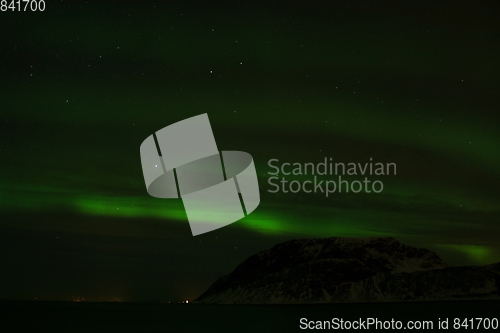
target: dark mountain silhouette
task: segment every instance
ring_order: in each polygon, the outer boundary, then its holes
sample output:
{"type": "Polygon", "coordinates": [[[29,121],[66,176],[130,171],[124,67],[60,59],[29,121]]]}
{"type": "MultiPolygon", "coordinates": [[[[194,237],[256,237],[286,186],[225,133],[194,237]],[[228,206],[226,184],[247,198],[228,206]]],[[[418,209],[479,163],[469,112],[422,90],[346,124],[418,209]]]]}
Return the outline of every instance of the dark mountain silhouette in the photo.
{"type": "Polygon", "coordinates": [[[293,240],[278,244],[272,248],[258,253],[248,258],[231,273],[218,279],[208,290],[194,302],[199,303],[256,304],[318,303],[423,300],[478,299],[499,299],[500,271],[500,263],[484,266],[450,267],[433,252],[425,249],[407,246],[390,237],[378,238],[353,238],[333,237],[322,239],[303,239],[293,240]]]}

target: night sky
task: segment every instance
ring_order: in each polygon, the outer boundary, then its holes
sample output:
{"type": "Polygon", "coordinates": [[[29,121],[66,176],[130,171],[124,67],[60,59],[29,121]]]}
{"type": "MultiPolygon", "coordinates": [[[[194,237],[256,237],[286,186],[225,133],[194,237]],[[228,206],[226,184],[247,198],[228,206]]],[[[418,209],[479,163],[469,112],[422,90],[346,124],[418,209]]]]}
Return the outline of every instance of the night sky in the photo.
{"type": "Polygon", "coordinates": [[[486,3],[391,2],[374,6],[368,2],[334,1],[270,1],[260,2],[203,2],[185,1],[176,3],[47,1],[45,12],[0,12],[0,299],[5,299],[115,301],[178,301],[196,298],[220,276],[228,273],[249,256],[287,239],[340,236],[356,237],[391,236],[408,245],[429,248],[453,265],[487,264],[500,261],[499,189],[500,185],[500,85],[498,8],[486,3]],[[260,186],[261,204],[252,214],[226,227],[193,238],[181,200],[152,198],[144,186],[139,150],[142,141],[164,126],[207,112],[219,150],[241,150],[253,155],[260,186]],[[293,163],[322,162],[326,156],[337,162],[369,163],[397,163],[397,175],[373,177],[384,182],[382,193],[338,193],[333,195],[298,193],[270,193],[268,160],[293,163]]]}

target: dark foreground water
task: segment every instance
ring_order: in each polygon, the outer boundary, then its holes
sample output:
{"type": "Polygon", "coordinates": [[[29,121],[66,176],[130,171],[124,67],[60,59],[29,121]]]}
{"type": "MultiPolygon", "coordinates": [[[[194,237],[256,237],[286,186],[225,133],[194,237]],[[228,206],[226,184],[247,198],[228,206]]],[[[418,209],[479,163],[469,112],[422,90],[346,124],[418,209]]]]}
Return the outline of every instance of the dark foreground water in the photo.
{"type": "MultiPolygon", "coordinates": [[[[427,329],[423,331],[447,331],[451,332],[464,331],[479,331],[477,327],[478,321],[474,319],[472,330],[469,319],[467,328],[460,326],[458,331],[454,326],[455,318],[459,318],[461,323],[467,318],[500,318],[500,301],[473,301],[347,304],[309,305],[218,305],[139,303],[87,303],[2,301],[0,305],[0,332],[22,331],[27,332],[200,332],[302,332],[300,319],[306,317],[308,321],[330,321],[335,318],[355,321],[376,318],[380,321],[400,320],[404,327],[408,321],[426,320],[433,322],[433,330],[427,329]],[[438,329],[440,319],[448,318],[448,329],[438,329]]],[[[314,322],[311,327],[318,327],[318,322],[314,322]]],[[[491,332],[500,331],[489,328],[491,332]]],[[[375,326],[371,325],[371,330],[375,330],[375,326]]],[[[349,331],[366,331],[352,329],[349,331]]]]}

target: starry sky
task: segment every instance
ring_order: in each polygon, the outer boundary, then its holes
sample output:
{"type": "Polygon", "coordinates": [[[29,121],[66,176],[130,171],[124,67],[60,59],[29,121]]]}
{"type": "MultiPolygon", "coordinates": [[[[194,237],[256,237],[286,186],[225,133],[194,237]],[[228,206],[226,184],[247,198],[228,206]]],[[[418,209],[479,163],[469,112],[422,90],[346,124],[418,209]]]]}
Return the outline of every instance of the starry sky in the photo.
{"type": "Polygon", "coordinates": [[[490,5],[396,1],[375,5],[367,1],[272,1],[258,2],[170,2],[166,3],[71,1],[48,2],[44,12],[0,12],[0,252],[0,299],[74,300],[83,297],[89,301],[178,301],[196,298],[220,276],[228,273],[249,256],[287,239],[340,236],[357,237],[392,236],[406,244],[431,249],[452,265],[473,265],[500,262],[499,233],[500,144],[499,41],[498,9],[490,5]],[[262,200],[256,211],[234,224],[193,238],[181,200],[154,199],[146,193],[138,148],[146,137],[167,125],[207,112],[219,150],[242,150],[254,156],[262,200]],[[397,175],[376,177],[385,183],[383,193],[332,194],[270,193],[268,161],[318,163],[326,157],[341,162],[397,163],[397,175]]]}

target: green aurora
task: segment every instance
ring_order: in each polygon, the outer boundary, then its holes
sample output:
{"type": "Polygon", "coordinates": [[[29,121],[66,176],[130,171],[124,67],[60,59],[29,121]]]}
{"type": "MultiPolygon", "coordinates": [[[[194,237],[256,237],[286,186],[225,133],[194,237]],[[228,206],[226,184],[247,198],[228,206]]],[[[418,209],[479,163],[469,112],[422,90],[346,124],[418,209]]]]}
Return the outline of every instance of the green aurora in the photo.
{"type": "MultiPolygon", "coordinates": [[[[194,4],[148,6],[135,4],[79,4],[55,4],[42,13],[3,13],[0,25],[2,56],[0,60],[1,107],[0,240],[6,274],[0,277],[0,299],[69,299],[84,295],[91,300],[178,300],[197,297],[220,275],[227,273],[248,256],[286,239],[339,236],[357,237],[392,236],[409,245],[430,248],[452,265],[486,264],[500,261],[499,189],[500,184],[498,51],[499,26],[487,8],[465,8],[455,5],[443,9],[436,5],[350,6],[280,1],[270,4],[213,6],[194,4]],[[202,113],[208,113],[219,150],[239,150],[249,152],[255,160],[262,202],[256,211],[228,227],[192,238],[181,200],[150,198],[144,186],[138,147],[147,136],[165,126],[202,113]],[[383,193],[338,193],[327,197],[320,193],[271,193],[269,159],[292,163],[318,163],[330,157],[339,162],[365,163],[372,157],[374,162],[397,163],[397,175],[378,176],[384,183],[383,193]]],[[[304,176],[290,176],[286,179],[305,180],[304,176]]]]}

